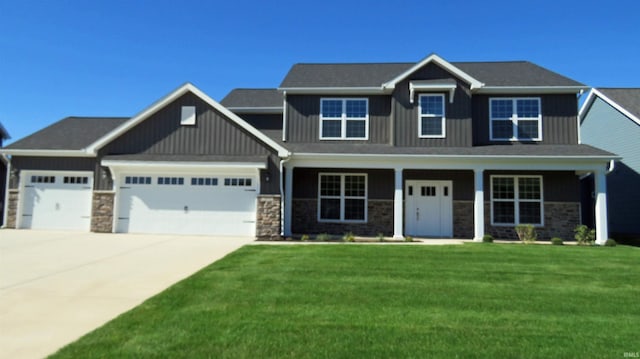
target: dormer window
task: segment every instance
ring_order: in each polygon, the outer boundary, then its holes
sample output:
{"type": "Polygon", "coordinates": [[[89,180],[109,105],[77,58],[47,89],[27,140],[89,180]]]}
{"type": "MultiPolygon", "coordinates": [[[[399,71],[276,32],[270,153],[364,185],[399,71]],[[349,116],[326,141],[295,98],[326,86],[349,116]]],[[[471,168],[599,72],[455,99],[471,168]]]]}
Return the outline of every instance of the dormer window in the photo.
{"type": "Polygon", "coordinates": [[[196,107],[194,106],[182,106],[181,111],[181,125],[195,125],[196,123],[196,107]]]}
{"type": "Polygon", "coordinates": [[[541,104],[540,98],[490,98],[490,136],[491,140],[506,141],[538,141],[542,140],[542,127],[541,104]]]}
{"type": "Polygon", "coordinates": [[[364,140],[368,139],[368,122],[369,118],[368,109],[368,99],[364,98],[349,98],[345,99],[337,98],[322,98],[320,108],[320,138],[334,140],[347,140],[351,139],[364,140]]]}
{"type": "Polygon", "coordinates": [[[445,138],[445,99],[443,94],[421,94],[419,97],[419,120],[418,118],[419,137],[424,138],[445,138]]]}

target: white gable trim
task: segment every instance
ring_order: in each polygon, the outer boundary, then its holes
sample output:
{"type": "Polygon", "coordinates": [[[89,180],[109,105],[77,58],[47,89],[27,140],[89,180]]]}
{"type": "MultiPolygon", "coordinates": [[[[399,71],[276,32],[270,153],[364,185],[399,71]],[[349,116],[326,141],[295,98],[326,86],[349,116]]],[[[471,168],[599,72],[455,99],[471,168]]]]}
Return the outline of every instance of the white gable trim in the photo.
{"type": "Polygon", "coordinates": [[[579,112],[580,124],[584,119],[586,113],[594,101],[596,96],[600,98],[608,104],[636,123],[636,124],[640,125],[640,118],[639,118],[611,99],[605,95],[601,92],[594,88],[591,91],[589,95],[583,104],[579,112]]]}
{"type": "Polygon", "coordinates": [[[38,149],[34,150],[28,149],[12,149],[4,148],[0,150],[0,154],[6,155],[17,156],[27,156],[50,157],[96,157],[96,154],[89,152],[85,150],[54,150],[38,149]]]}
{"type": "Polygon", "coordinates": [[[405,79],[410,75],[419,69],[432,62],[440,66],[451,73],[470,84],[470,89],[476,89],[484,86],[484,84],[437,55],[435,54],[431,54],[421,61],[390,81],[387,82],[382,85],[383,88],[387,88],[394,89],[397,83],[405,79]]]}
{"type": "Polygon", "coordinates": [[[190,83],[186,83],[166,96],[156,102],[141,112],[113,130],[86,148],[87,153],[96,154],[99,149],[120,136],[155,113],[187,92],[191,92],[215,109],[253,135],[273,149],[277,151],[280,157],[287,157],[290,152],[226,108],[214,100],[190,83]]]}

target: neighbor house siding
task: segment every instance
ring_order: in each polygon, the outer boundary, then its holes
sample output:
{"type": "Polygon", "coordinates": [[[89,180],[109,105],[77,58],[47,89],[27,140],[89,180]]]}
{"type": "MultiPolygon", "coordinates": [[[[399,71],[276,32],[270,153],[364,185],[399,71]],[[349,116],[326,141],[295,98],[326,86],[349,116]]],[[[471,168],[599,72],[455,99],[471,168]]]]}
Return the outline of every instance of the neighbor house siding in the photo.
{"type": "MultiPolygon", "coordinates": [[[[448,72],[434,64],[429,64],[396,85],[393,95],[394,107],[394,126],[395,145],[401,147],[467,147],[472,145],[471,96],[468,85],[453,76],[448,72]],[[449,79],[457,80],[458,86],[454,94],[452,104],[447,90],[445,96],[446,138],[419,138],[418,126],[419,94],[424,92],[415,93],[413,103],[410,102],[409,89],[410,80],[426,80],[449,79]]],[[[444,93],[442,92],[427,92],[431,93],[444,93]]]]}
{"type": "Polygon", "coordinates": [[[545,144],[578,144],[577,125],[577,100],[575,95],[570,95],[519,95],[515,96],[495,95],[490,96],[486,95],[477,95],[473,96],[473,115],[474,137],[474,145],[500,144],[511,143],[508,141],[490,141],[490,125],[489,98],[506,97],[512,98],[525,97],[537,97],[541,99],[542,124],[542,141],[536,141],[536,143],[545,144]]]}
{"type": "Polygon", "coordinates": [[[609,214],[609,229],[613,234],[640,235],[640,221],[638,221],[638,213],[640,213],[640,126],[599,98],[596,98],[587,113],[581,124],[581,141],[617,154],[622,157],[621,161],[616,163],[614,170],[607,177],[607,201],[609,214]]]}
{"type": "Polygon", "coordinates": [[[347,142],[360,143],[389,143],[390,139],[389,134],[390,127],[389,122],[391,111],[391,100],[389,96],[338,96],[328,95],[324,96],[310,95],[287,95],[287,122],[286,127],[287,131],[288,141],[294,143],[316,143],[320,142],[325,143],[336,142],[343,143],[347,142]],[[369,114],[369,137],[368,141],[362,140],[320,140],[320,103],[322,98],[368,98],[369,114]]]}

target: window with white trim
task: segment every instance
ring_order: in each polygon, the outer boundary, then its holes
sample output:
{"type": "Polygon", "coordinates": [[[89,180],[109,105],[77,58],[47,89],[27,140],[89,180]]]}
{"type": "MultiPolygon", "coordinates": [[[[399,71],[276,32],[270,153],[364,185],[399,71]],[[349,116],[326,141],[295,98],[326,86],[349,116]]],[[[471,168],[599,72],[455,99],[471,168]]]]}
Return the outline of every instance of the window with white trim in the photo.
{"type": "Polygon", "coordinates": [[[55,176],[31,176],[31,183],[55,183],[55,176]]]}
{"type": "Polygon", "coordinates": [[[84,176],[64,176],[63,179],[63,183],[66,184],[88,184],[88,177],[84,176]]]}
{"type": "Polygon", "coordinates": [[[318,221],[347,222],[366,222],[367,218],[367,176],[364,174],[320,174],[319,175],[318,208],[318,221]]]}
{"type": "Polygon", "coordinates": [[[146,185],[150,185],[151,183],[151,177],[143,176],[126,176],[125,179],[125,184],[133,184],[146,185]]]}
{"type": "Polygon", "coordinates": [[[490,136],[491,140],[499,140],[514,141],[518,140],[533,141],[540,141],[542,138],[542,126],[541,103],[540,98],[490,98],[490,136]]]}
{"type": "Polygon", "coordinates": [[[251,178],[225,178],[224,181],[224,186],[241,187],[251,187],[253,182],[251,178]]]}
{"type": "Polygon", "coordinates": [[[524,224],[543,225],[543,188],[541,176],[508,176],[496,175],[491,177],[491,202],[492,224],[503,225],[513,225],[524,224]]]}
{"type": "Polygon", "coordinates": [[[218,178],[213,178],[205,177],[207,178],[201,177],[192,177],[191,180],[191,185],[194,186],[217,186],[218,184],[218,178]]]}
{"type": "Polygon", "coordinates": [[[184,185],[184,178],[182,177],[158,177],[157,180],[157,184],[160,185],[184,185]]]}
{"type": "Polygon", "coordinates": [[[368,99],[364,98],[350,98],[346,99],[336,98],[322,98],[320,106],[320,139],[360,139],[364,140],[368,138],[368,122],[369,118],[368,109],[368,99]]]}
{"type": "Polygon", "coordinates": [[[182,106],[181,111],[181,125],[195,125],[196,123],[196,107],[194,106],[182,106]]]}
{"type": "Polygon", "coordinates": [[[442,94],[421,94],[419,97],[419,137],[424,138],[445,138],[445,96],[442,94]]]}

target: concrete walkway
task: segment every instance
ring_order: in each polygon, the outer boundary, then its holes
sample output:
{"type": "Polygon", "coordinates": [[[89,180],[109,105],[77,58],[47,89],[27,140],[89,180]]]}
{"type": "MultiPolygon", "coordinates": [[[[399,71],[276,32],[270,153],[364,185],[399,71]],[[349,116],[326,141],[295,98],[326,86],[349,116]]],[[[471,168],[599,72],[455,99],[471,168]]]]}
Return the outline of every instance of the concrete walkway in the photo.
{"type": "Polygon", "coordinates": [[[144,301],[148,298],[253,240],[253,238],[228,238],[196,236],[103,234],[21,230],[0,230],[0,358],[42,358],[144,301]]]}

